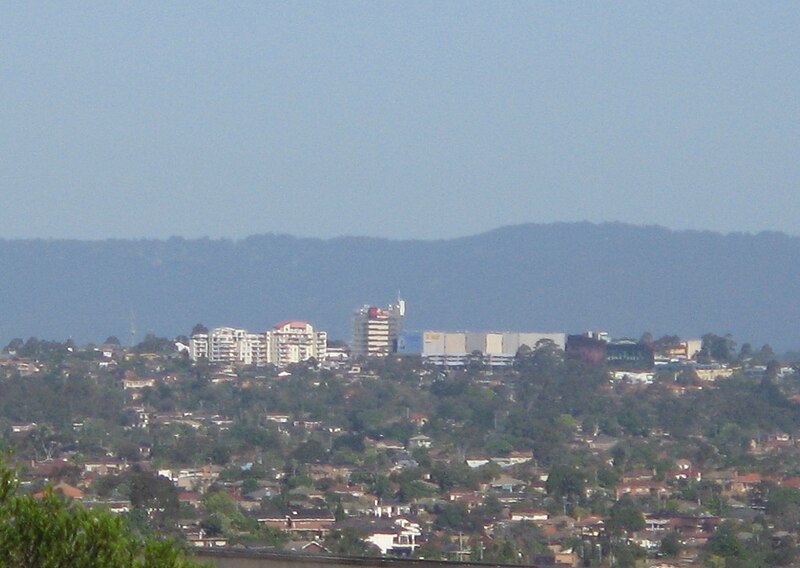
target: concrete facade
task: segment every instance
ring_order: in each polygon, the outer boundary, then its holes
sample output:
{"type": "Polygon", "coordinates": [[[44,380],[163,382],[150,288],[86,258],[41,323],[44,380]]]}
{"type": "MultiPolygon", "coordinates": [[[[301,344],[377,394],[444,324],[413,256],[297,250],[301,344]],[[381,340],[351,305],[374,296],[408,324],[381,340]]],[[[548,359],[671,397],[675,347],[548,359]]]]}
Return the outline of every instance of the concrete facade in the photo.
{"type": "Polygon", "coordinates": [[[405,301],[399,298],[396,302],[386,308],[364,305],[355,312],[353,318],[353,331],[351,345],[351,354],[355,357],[381,357],[396,352],[398,336],[402,330],[405,313],[405,301]]]}
{"type": "Polygon", "coordinates": [[[313,357],[320,361],[325,360],[327,355],[327,333],[315,331],[312,325],[301,321],[286,321],[280,323],[272,330],[255,334],[244,329],[229,327],[218,327],[208,332],[193,335],[190,341],[189,350],[190,358],[194,361],[205,359],[212,363],[261,366],[272,364],[281,367],[307,360],[313,357]]]}
{"type": "Polygon", "coordinates": [[[489,365],[507,365],[511,363],[519,348],[524,344],[534,350],[541,341],[551,341],[557,348],[564,349],[566,344],[566,335],[562,333],[510,332],[464,332],[426,331],[422,334],[422,357],[431,362],[442,365],[461,365],[465,364],[467,357],[476,352],[480,353],[489,365]]]}

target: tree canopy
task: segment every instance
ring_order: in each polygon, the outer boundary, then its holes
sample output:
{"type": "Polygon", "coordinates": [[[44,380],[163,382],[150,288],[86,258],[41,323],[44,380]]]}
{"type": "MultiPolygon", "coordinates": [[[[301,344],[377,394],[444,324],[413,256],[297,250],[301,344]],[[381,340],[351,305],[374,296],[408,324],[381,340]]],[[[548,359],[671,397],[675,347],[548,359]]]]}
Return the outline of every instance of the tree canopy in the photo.
{"type": "Polygon", "coordinates": [[[10,568],[95,568],[99,566],[110,568],[189,568],[199,565],[185,559],[183,551],[170,542],[151,538],[137,538],[127,525],[124,518],[102,510],[88,509],[69,502],[49,491],[41,498],[17,493],[18,483],[13,471],[0,464],[0,565],[10,568]]]}

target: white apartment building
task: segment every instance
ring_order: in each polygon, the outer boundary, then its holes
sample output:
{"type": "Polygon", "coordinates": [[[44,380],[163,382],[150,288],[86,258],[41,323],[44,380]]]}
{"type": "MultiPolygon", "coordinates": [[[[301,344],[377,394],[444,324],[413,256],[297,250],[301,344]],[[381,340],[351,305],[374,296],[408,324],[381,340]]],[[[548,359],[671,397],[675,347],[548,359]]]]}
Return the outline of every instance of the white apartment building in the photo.
{"type": "Polygon", "coordinates": [[[260,333],[253,333],[243,329],[228,327],[218,327],[208,333],[196,334],[191,338],[189,349],[191,360],[207,359],[210,363],[219,363],[260,366],[271,364],[281,367],[307,360],[313,357],[320,361],[326,359],[327,345],[327,334],[323,332],[315,332],[312,326],[306,322],[286,321],[279,324],[272,330],[260,333]]]}
{"type": "Polygon", "coordinates": [[[199,333],[192,336],[189,343],[189,355],[192,361],[197,361],[201,359],[209,359],[209,333],[199,333]]]}
{"type": "Polygon", "coordinates": [[[193,335],[190,342],[190,357],[195,361],[204,358],[213,363],[225,363],[247,365],[263,365],[268,362],[269,342],[265,334],[252,333],[244,329],[229,327],[218,327],[208,333],[193,335]]]}
{"type": "Polygon", "coordinates": [[[271,338],[270,362],[280,367],[314,358],[321,362],[327,358],[327,332],[315,332],[311,324],[301,321],[285,321],[276,325],[274,329],[270,332],[271,338]]]}
{"type": "Polygon", "coordinates": [[[353,320],[353,337],[351,347],[352,356],[364,356],[368,357],[385,356],[396,351],[397,339],[399,334],[402,330],[405,311],[405,301],[398,298],[396,303],[385,308],[364,305],[355,312],[353,320]]]}

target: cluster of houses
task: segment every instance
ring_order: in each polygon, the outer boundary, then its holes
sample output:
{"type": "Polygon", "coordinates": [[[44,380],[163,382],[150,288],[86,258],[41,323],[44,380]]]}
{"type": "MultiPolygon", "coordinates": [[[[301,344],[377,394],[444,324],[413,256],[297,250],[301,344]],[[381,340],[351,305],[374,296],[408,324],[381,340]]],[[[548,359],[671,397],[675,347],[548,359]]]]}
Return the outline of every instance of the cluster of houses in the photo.
{"type": "MultiPolygon", "coordinates": [[[[402,441],[378,437],[364,439],[368,450],[381,458],[375,472],[390,479],[391,498],[378,496],[355,465],[318,462],[302,464],[307,479],[300,485],[288,487],[286,470],[258,461],[259,455],[231,452],[228,463],[193,465],[153,461],[148,444],[143,442],[127,460],[114,455],[83,456],[71,451],[48,452],[20,466],[21,480],[36,493],[47,485],[71,499],[124,514],[134,506],[122,496],[99,497],[96,484],[106,476],[123,476],[133,469],[170,481],[181,508],[177,526],[190,546],[208,548],[241,546],[241,534],[214,531],[205,522],[208,495],[221,492],[233,502],[237,511],[257,526],[282,535],[280,547],[287,551],[309,554],[328,554],[327,538],[333,533],[347,530],[357,534],[376,555],[417,556],[434,547],[446,559],[470,561],[514,527],[534,527],[548,550],[535,558],[536,566],[578,566],[587,553],[603,545],[607,519],[575,507],[554,507],[548,491],[549,469],[539,466],[532,451],[506,451],[493,455],[463,454],[443,444],[426,428],[431,416],[410,410],[403,418],[415,431],[402,441]],[[430,463],[466,468],[482,475],[478,486],[442,488],[432,481],[428,466],[419,465],[423,456],[430,463]],[[490,503],[498,505],[495,511],[472,533],[445,527],[436,521],[449,505],[469,513],[480,511],[490,503]],[[418,496],[403,498],[399,480],[403,471],[421,471],[418,496]],[[257,466],[263,472],[254,486],[227,474],[257,466]]],[[[656,556],[666,534],[679,535],[682,563],[695,563],[724,517],[695,502],[681,498],[682,488],[703,482],[712,483],[738,514],[758,512],[751,498],[764,483],[800,489],[800,478],[784,475],[767,476],[750,471],[702,467],[688,459],[675,459],[667,471],[641,470],[625,471],[611,488],[586,479],[582,497],[604,492],[609,500],[631,499],[659,510],[645,515],[645,528],[625,534],[627,540],[656,556]]],[[[155,410],[151,401],[159,385],[182,382],[186,378],[172,366],[163,364],[163,355],[140,354],[137,368],[118,369],[132,357],[124,349],[108,347],[89,363],[85,378],[113,373],[124,396],[129,430],[145,433],[186,429],[197,432],[225,431],[237,426],[236,418],[211,411],[155,410]]],[[[288,440],[303,440],[317,434],[335,438],[349,433],[345,426],[306,413],[264,410],[257,427],[274,431],[288,440]]],[[[271,375],[256,369],[245,373],[234,365],[218,365],[209,371],[209,383],[246,389],[255,381],[291,381],[292,369],[275,369],[271,375]]],[[[576,428],[570,447],[611,464],[614,446],[625,440],[576,428]]],[[[800,455],[800,439],[786,432],[776,432],[750,441],[747,452],[759,458],[783,452],[800,455]]],[[[700,384],[665,384],[677,395],[710,386],[734,373],[728,366],[691,367],[700,384]]],[[[351,385],[380,378],[367,364],[342,363],[333,376],[351,385]]],[[[0,363],[1,368],[22,378],[42,371],[45,363],[8,358],[0,363]]],[[[33,422],[9,423],[9,439],[13,442],[36,436],[42,426],[33,422]]],[[[686,366],[699,346],[686,342],[659,365],[686,366]]],[[[617,377],[620,390],[641,388],[649,382],[630,370],[617,377]]],[[[589,348],[598,347],[595,339],[572,344],[589,348]]],[[[487,372],[485,384],[499,384],[500,379],[487,372]]],[[[73,434],[79,437],[84,422],[73,423],[73,434]]],[[[651,438],[669,437],[655,430],[651,438]]],[[[627,357],[622,347],[613,356],[627,357]]]]}
{"type": "MultiPolygon", "coordinates": [[[[136,462],[135,467],[167,479],[175,486],[184,520],[178,523],[189,545],[197,547],[231,547],[229,535],[209,534],[202,524],[205,496],[220,490],[230,497],[242,514],[254,519],[261,527],[277,530],[286,535],[283,550],[308,554],[327,554],[326,538],[332,531],[355,530],[376,554],[395,556],[416,555],[425,544],[434,541],[446,557],[456,560],[470,560],[475,553],[475,538],[482,546],[518,523],[535,526],[548,546],[549,554],[538,558],[537,566],[577,566],[584,551],[573,548],[577,538],[589,549],[603,540],[606,518],[544,508],[549,471],[537,465],[531,452],[513,452],[496,456],[466,455],[463,464],[476,470],[495,464],[494,474],[477,488],[456,487],[442,493],[434,483],[426,484],[431,490],[427,496],[408,500],[382,499],[371,493],[366,482],[354,481],[357,468],[350,465],[318,463],[308,465],[309,484],[286,491],[279,472],[275,470],[272,481],[261,481],[257,487],[245,492],[241,482],[227,482],[221,476],[223,466],[173,467],[154,468],[146,459],[136,462]],[[436,515],[443,504],[460,504],[469,512],[485,505],[488,499],[496,500],[502,508],[482,526],[478,535],[467,535],[469,546],[464,544],[465,534],[434,529],[436,515]],[[272,499],[282,494],[288,499],[288,508],[276,509],[272,499]],[[340,511],[334,509],[333,502],[340,504],[340,511]]],[[[750,497],[764,482],[800,489],[800,478],[729,470],[704,470],[687,459],[676,460],[671,470],[658,474],[652,470],[626,471],[611,490],[613,498],[662,502],[676,499],[682,487],[703,481],[714,483],[722,494],[741,511],[750,510],[750,497]]],[[[99,499],[94,490],[95,481],[107,475],[122,475],[134,465],[116,457],[75,461],[66,456],[27,463],[21,469],[23,482],[37,488],[50,481],[54,490],[73,500],[123,513],[131,510],[131,502],[118,498],[99,499]]],[[[683,563],[695,561],[724,517],[685,503],[679,507],[645,515],[645,528],[626,535],[627,540],[656,555],[666,534],[677,534],[683,548],[683,563]]],[[[430,436],[416,435],[401,445],[383,440],[368,441],[374,449],[392,456],[392,472],[418,466],[410,452],[420,449],[439,459],[445,459],[430,436]]],[[[797,451],[799,440],[786,433],[777,432],[751,444],[750,452],[797,451]]],[[[599,455],[608,455],[619,440],[605,436],[576,434],[574,445],[591,448],[599,455]]],[[[263,417],[281,429],[334,428],[323,421],[310,425],[305,421],[294,420],[291,414],[270,412],[263,417]]],[[[14,436],[31,435],[37,428],[31,423],[27,428],[14,427],[14,436]]],[[[150,416],[150,424],[167,423],[168,416],[150,416]]],[[[206,428],[210,423],[204,419],[188,423],[191,427],[206,428]]],[[[602,489],[589,483],[585,490],[588,495],[602,489]]],[[[191,417],[173,416],[184,426],[191,417]]]]}

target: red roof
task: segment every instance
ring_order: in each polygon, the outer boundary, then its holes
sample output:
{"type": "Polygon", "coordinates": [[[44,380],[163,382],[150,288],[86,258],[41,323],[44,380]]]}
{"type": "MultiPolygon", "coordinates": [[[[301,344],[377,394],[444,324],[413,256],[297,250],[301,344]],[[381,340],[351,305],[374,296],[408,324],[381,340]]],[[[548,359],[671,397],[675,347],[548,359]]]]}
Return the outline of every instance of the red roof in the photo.
{"type": "Polygon", "coordinates": [[[736,477],[735,482],[744,483],[756,483],[762,481],[762,476],[757,473],[750,473],[746,474],[740,475],[736,477]]]}
{"type": "Polygon", "coordinates": [[[279,329],[287,326],[295,328],[304,328],[310,325],[306,322],[298,320],[287,320],[279,323],[275,325],[275,329],[279,329]]]}

